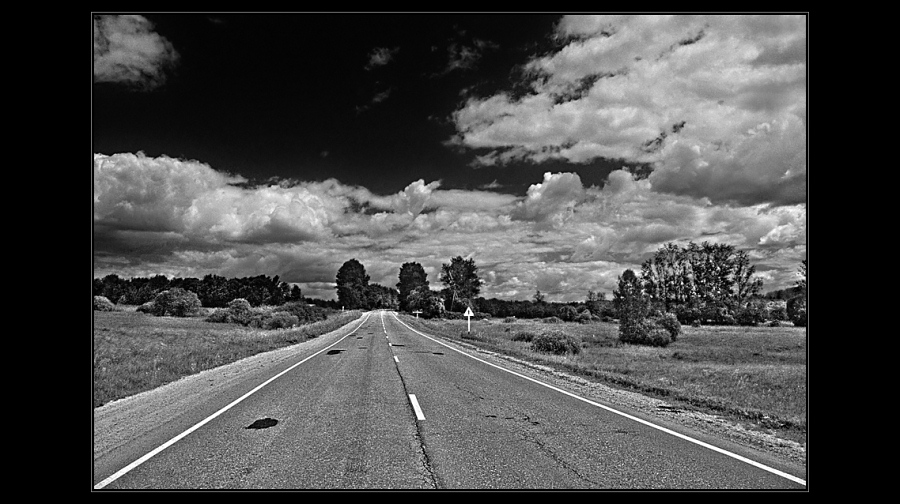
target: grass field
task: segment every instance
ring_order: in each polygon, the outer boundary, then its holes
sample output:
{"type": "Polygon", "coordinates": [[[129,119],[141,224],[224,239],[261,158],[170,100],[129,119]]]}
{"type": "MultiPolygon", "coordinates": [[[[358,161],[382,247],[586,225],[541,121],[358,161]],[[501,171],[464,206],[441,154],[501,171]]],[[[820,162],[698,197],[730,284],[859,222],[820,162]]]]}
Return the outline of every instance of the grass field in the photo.
{"type": "Polygon", "coordinates": [[[621,344],[618,339],[618,324],[600,322],[588,324],[569,323],[549,324],[538,321],[524,320],[508,323],[500,319],[473,321],[471,333],[467,332],[467,321],[433,321],[404,317],[405,322],[427,333],[443,336],[546,365],[550,365],[584,377],[735,419],[805,444],[807,428],[807,330],[799,327],[682,326],[683,332],[673,344],[663,348],[621,344]],[[556,355],[532,351],[530,343],[512,339],[518,332],[527,331],[536,334],[549,329],[560,330],[581,340],[581,351],[577,354],[556,355]]]}
{"type": "Polygon", "coordinates": [[[326,320],[291,329],[277,330],[258,330],[235,324],[205,322],[204,317],[158,317],[130,310],[109,312],[93,311],[93,406],[97,407],[110,401],[152,389],[191,374],[223,365],[249,356],[302,342],[334,330],[359,317],[362,312],[352,311],[331,316],[326,320]]]}
{"type": "MultiPolygon", "coordinates": [[[[466,333],[466,320],[429,321],[402,315],[403,321],[427,333],[446,337],[554,367],[598,381],[746,422],[785,438],[805,443],[807,427],[807,329],[792,327],[683,327],[683,334],[665,349],[620,344],[617,324],[600,322],[588,324],[567,323],[551,324],[523,319],[510,323],[497,320],[472,321],[472,333],[466,333]],[[518,332],[529,331],[536,334],[549,329],[561,330],[581,341],[579,354],[555,355],[532,351],[528,342],[512,340],[518,332]]],[[[360,316],[360,311],[334,315],[327,320],[293,329],[263,331],[235,324],[209,323],[202,318],[157,317],[132,311],[93,312],[93,407],[163,385],[188,375],[262,352],[298,343],[333,330],[360,316]]]]}

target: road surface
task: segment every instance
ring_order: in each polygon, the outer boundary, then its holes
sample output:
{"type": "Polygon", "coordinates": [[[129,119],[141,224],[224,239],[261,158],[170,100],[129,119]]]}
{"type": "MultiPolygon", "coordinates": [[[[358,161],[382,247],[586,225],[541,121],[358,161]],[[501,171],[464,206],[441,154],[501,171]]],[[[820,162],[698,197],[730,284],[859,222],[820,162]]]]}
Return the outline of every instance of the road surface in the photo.
{"type": "Polygon", "coordinates": [[[95,438],[118,429],[116,441],[95,439],[93,489],[688,489],[806,489],[805,468],[769,466],[732,447],[673,430],[497,366],[441,340],[411,329],[392,312],[375,311],[312,344],[295,346],[288,357],[245,370],[206,392],[194,390],[181,402],[169,396],[164,407],[153,407],[150,399],[135,400],[149,410],[131,418],[95,414],[95,438]]]}

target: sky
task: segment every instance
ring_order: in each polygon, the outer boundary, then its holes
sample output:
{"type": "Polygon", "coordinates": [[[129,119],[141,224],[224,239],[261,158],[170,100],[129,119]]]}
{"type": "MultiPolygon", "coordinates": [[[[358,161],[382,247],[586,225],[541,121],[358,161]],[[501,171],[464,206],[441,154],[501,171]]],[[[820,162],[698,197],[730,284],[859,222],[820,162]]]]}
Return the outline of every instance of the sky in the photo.
{"type": "Polygon", "coordinates": [[[484,298],[531,299],[538,289],[552,302],[582,301],[591,290],[610,296],[625,269],[636,270],[665,243],[726,243],[747,252],[765,292],[794,286],[807,251],[807,16],[803,14],[626,14],[588,15],[487,13],[92,13],[92,236],[93,278],[114,274],[124,277],[276,276],[301,288],[305,296],[335,300],[334,278],[343,262],[355,258],[365,266],[371,282],[395,288],[402,263],[419,262],[433,289],[440,289],[440,266],[457,256],[476,260],[484,298]]]}

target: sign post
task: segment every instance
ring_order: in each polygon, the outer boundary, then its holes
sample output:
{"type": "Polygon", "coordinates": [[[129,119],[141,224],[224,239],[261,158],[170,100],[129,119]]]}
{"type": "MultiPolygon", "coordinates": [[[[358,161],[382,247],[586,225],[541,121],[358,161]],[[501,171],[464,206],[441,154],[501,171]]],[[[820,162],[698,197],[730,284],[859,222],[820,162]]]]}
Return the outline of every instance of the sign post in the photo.
{"type": "Polygon", "coordinates": [[[413,313],[417,316],[415,317],[418,318],[418,314],[423,312],[420,310],[416,310],[411,313],[413,313]]]}
{"type": "Polygon", "coordinates": [[[471,309],[471,307],[467,307],[467,309],[463,315],[467,317],[468,327],[468,332],[471,332],[471,318],[474,314],[471,309]]]}

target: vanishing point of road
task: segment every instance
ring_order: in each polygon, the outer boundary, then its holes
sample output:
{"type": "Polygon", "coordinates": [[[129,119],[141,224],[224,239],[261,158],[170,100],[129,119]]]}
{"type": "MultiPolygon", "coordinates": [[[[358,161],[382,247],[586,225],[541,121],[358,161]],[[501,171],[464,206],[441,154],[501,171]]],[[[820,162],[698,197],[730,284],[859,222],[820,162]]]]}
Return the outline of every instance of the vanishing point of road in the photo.
{"type": "MultiPolygon", "coordinates": [[[[491,363],[457,346],[408,327],[394,312],[374,311],[321,339],[317,346],[297,345],[290,358],[250,371],[207,393],[193,393],[191,401],[174,402],[178,412],[94,456],[93,489],[722,489],[806,489],[805,469],[759,461],[733,447],[667,428],[491,363]]],[[[95,415],[95,437],[113,428],[98,429],[95,415]]]]}

